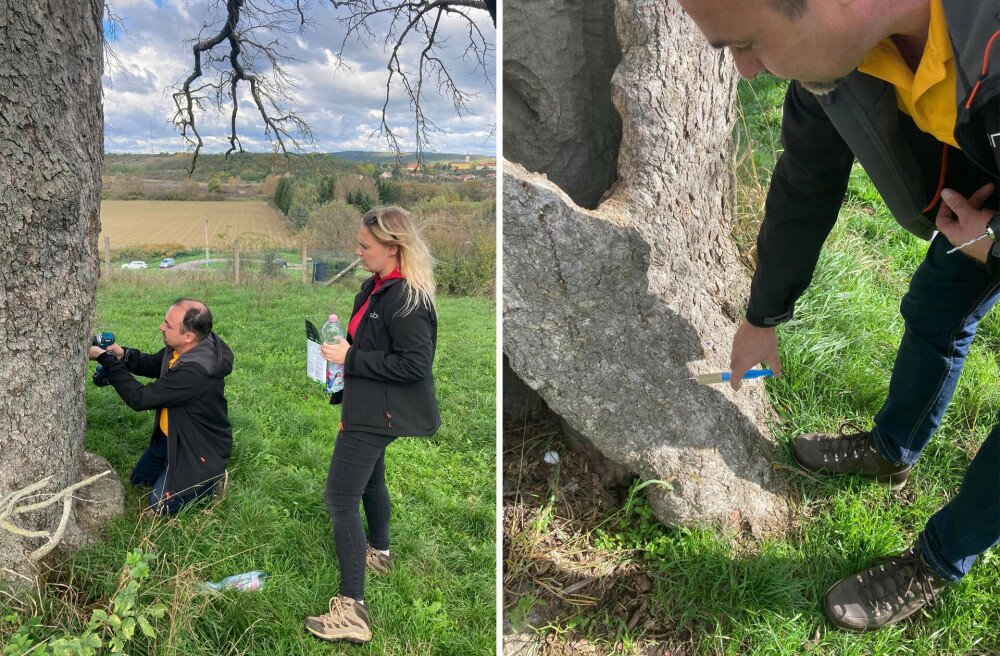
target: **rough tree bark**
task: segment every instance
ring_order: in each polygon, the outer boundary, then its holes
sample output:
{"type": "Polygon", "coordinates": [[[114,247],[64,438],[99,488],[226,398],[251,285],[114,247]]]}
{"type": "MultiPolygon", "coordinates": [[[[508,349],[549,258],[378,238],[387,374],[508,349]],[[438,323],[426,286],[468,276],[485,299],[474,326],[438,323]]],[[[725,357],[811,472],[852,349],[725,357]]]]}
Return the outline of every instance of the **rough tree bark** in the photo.
{"type": "MultiPolygon", "coordinates": [[[[0,13],[0,41],[5,49],[0,61],[0,241],[4,252],[0,264],[0,382],[0,499],[48,476],[54,477],[47,489],[25,501],[35,501],[110,467],[104,459],[84,451],[86,358],[99,268],[98,255],[100,172],[103,154],[103,116],[101,98],[103,4],[99,0],[3,1],[0,13]]],[[[121,511],[123,503],[122,487],[113,473],[76,492],[77,501],[61,545],[80,546],[109,517],[121,511]]],[[[20,538],[0,527],[0,578],[17,581],[34,573],[25,556],[46,540],[20,538]]],[[[19,518],[17,524],[28,530],[55,530],[63,513],[61,502],[19,518]]]]}
{"type": "Polygon", "coordinates": [[[503,70],[505,135],[514,135],[504,141],[504,156],[534,171],[542,171],[579,205],[592,209],[615,180],[618,144],[621,137],[621,122],[611,103],[610,78],[621,57],[614,33],[612,0],[591,0],[586,3],[545,2],[539,3],[509,2],[504,5],[504,32],[515,36],[505,38],[503,70]]]}
{"type": "MultiPolygon", "coordinates": [[[[748,277],[739,264],[730,233],[733,214],[731,159],[737,71],[727,57],[711,49],[675,3],[658,0],[615,0],[615,18],[622,59],[611,81],[613,102],[623,121],[617,184],[595,211],[581,209],[549,179],[507,162],[504,168],[504,349],[512,368],[571,428],[611,459],[643,478],[668,480],[674,488],[648,487],[654,513],[669,524],[712,524],[764,535],[786,529],[792,516],[785,480],[772,470],[776,446],[765,427],[771,411],[761,384],[748,384],[736,395],[726,386],[700,386],[684,379],[692,374],[728,368],[729,349],[748,288],[748,277]]],[[[520,140],[521,132],[505,115],[504,145],[520,140]]],[[[507,44],[533,35],[511,32],[505,23],[505,66],[513,50],[507,44]]],[[[563,62],[554,55],[536,65],[558,68],[563,62]]],[[[583,11],[577,4],[563,1],[561,11],[583,11]]],[[[528,8],[522,0],[509,4],[528,8]]],[[[553,72],[537,72],[539,80],[553,72]]],[[[547,33],[556,27],[541,23],[547,33]]]]}

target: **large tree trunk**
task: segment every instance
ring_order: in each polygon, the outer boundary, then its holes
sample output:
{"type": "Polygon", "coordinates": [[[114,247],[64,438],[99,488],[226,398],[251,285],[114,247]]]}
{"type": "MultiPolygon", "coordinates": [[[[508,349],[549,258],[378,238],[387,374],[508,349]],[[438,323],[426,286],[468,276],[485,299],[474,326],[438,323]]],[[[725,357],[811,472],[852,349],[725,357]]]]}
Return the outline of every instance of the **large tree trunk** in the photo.
{"type": "Polygon", "coordinates": [[[610,78],[621,57],[614,33],[612,0],[589,0],[584,3],[551,2],[525,2],[516,0],[504,4],[503,114],[505,139],[504,156],[534,171],[542,171],[579,205],[592,209],[616,179],[616,162],[622,122],[611,104],[610,78]]]}
{"type": "MultiPolygon", "coordinates": [[[[101,96],[103,4],[98,0],[19,1],[3,0],[0,12],[0,172],[0,242],[4,247],[0,266],[0,317],[0,376],[4,393],[0,397],[0,499],[51,475],[48,492],[60,490],[110,466],[105,460],[84,452],[86,357],[99,268],[98,253],[100,174],[103,152],[103,117],[101,96]]],[[[62,540],[64,547],[81,545],[105,518],[122,510],[122,487],[113,473],[78,493],[73,512],[62,540]]],[[[18,580],[6,570],[29,576],[34,573],[26,555],[48,541],[43,538],[20,538],[0,525],[0,577],[18,580]]],[[[64,505],[60,503],[14,518],[13,524],[23,529],[52,532],[60,522],[64,505]]],[[[25,502],[45,499],[44,490],[25,502]]]]}
{"type": "MultiPolygon", "coordinates": [[[[653,512],[670,524],[708,523],[762,534],[785,530],[792,518],[785,485],[772,469],[776,447],[764,426],[772,413],[760,383],[748,383],[735,395],[727,386],[700,386],[684,379],[696,373],[727,369],[730,346],[748,288],[748,276],[739,264],[731,235],[734,191],[731,170],[736,73],[726,55],[713,51],[675,3],[661,0],[615,0],[615,17],[622,58],[611,81],[612,97],[623,125],[616,186],[595,212],[578,207],[554,183],[515,164],[504,163],[504,349],[514,371],[579,435],[642,478],[668,480],[673,487],[650,487],[653,512]]],[[[521,131],[507,124],[505,113],[504,153],[517,152],[507,144],[520,141],[521,131]]],[[[507,44],[535,36],[509,31],[505,22],[505,66],[513,50],[507,44]]],[[[585,11],[582,6],[563,0],[561,12],[585,11]]],[[[558,56],[533,65],[560,67],[558,56]]],[[[536,30],[557,31],[557,26],[538,22],[536,30]]],[[[529,7],[524,1],[512,0],[509,5],[529,7]]]]}

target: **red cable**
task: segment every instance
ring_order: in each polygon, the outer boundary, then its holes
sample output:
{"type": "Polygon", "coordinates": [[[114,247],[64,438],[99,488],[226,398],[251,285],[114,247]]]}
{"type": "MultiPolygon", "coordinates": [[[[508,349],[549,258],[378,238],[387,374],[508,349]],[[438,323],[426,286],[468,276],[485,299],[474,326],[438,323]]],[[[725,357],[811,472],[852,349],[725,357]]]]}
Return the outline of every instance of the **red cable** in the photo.
{"type": "Polygon", "coordinates": [[[931,210],[939,200],[944,187],[947,163],[948,155],[948,144],[942,144],[942,151],[939,182],[935,195],[931,201],[920,213],[925,213],[931,210]]]}
{"type": "Polygon", "coordinates": [[[974,98],[979,89],[982,82],[986,76],[988,68],[988,55],[993,44],[1000,35],[1000,30],[996,30],[988,41],[984,55],[980,81],[979,79],[975,85],[965,106],[965,110],[970,108],[974,98]]]}
{"type": "MultiPolygon", "coordinates": [[[[975,96],[987,74],[989,61],[988,56],[993,44],[1000,36],[1000,30],[997,30],[988,40],[984,54],[981,76],[973,88],[965,105],[965,109],[970,109],[975,96]]],[[[943,143],[941,162],[940,176],[938,186],[934,196],[930,203],[920,212],[925,213],[932,209],[939,200],[944,186],[946,172],[948,153],[948,145],[943,143]]]]}

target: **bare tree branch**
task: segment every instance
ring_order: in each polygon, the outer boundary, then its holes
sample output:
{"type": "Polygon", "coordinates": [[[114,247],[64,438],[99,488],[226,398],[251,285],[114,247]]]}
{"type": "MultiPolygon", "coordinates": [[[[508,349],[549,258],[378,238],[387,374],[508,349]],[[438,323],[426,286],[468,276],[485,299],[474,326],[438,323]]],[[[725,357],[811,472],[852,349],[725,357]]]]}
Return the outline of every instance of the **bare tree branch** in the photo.
{"type": "Polygon", "coordinates": [[[287,155],[289,146],[298,150],[302,143],[313,139],[311,128],[297,115],[284,109],[284,101],[295,87],[294,80],[284,72],[283,63],[297,60],[285,52],[278,38],[264,44],[252,37],[253,33],[290,33],[289,20],[294,12],[304,22],[304,0],[298,0],[290,7],[267,2],[263,4],[249,0],[225,0],[225,23],[217,33],[208,38],[195,40],[193,47],[193,70],[173,95],[176,109],[173,121],[180,129],[182,136],[194,149],[189,175],[193,172],[204,143],[196,122],[196,111],[201,112],[209,101],[220,111],[227,105],[231,106],[228,154],[244,150],[238,135],[239,98],[241,81],[248,86],[251,98],[265,126],[265,139],[276,142],[274,147],[287,155]],[[205,74],[213,79],[195,90],[191,86],[205,74]],[[264,74],[260,67],[261,62],[266,62],[270,70],[264,74]],[[211,95],[202,95],[199,90],[211,90],[211,95]],[[215,55],[215,48],[228,49],[215,55]]]}
{"type": "Polygon", "coordinates": [[[111,44],[121,37],[129,37],[124,21],[118,14],[114,13],[110,4],[107,2],[103,3],[105,29],[105,38],[103,42],[104,59],[107,72],[119,72],[127,77],[129,73],[124,63],[117,54],[111,44]]]}
{"type": "Polygon", "coordinates": [[[447,65],[440,53],[447,40],[439,35],[442,15],[454,15],[466,21],[468,42],[464,50],[463,59],[473,61],[476,70],[481,69],[487,87],[493,92],[495,86],[487,63],[494,49],[468,10],[487,10],[495,21],[495,3],[488,4],[483,0],[329,0],[335,8],[344,12],[340,20],[347,28],[338,56],[342,61],[347,44],[352,39],[362,44],[378,40],[378,29],[372,24],[380,20],[389,20],[389,26],[382,41],[389,52],[385,97],[381,113],[380,126],[372,135],[385,139],[399,157],[402,152],[397,135],[389,124],[389,106],[392,100],[392,87],[394,80],[402,86],[414,116],[414,136],[417,158],[421,161],[434,132],[446,132],[430,120],[424,111],[425,82],[433,79],[437,92],[449,98],[459,117],[470,114],[467,103],[479,93],[463,90],[450,73],[447,65]],[[418,39],[424,46],[415,63],[400,56],[407,39],[418,39]]]}
{"type": "MultiPolygon", "coordinates": [[[[239,137],[240,91],[248,88],[250,99],[265,125],[265,138],[284,154],[314,138],[310,127],[300,116],[284,107],[297,84],[283,67],[296,60],[283,47],[281,38],[305,27],[310,0],[214,0],[215,21],[209,20],[192,46],[193,62],[192,71],[173,93],[176,110],[173,121],[194,151],[189,173],[193,172],[204,143],[196,116],[212,106],[221,113],[228,108],[229,127],[227,155],[244,150],[239,137]]],[[[465,23],[465,46],[459,59],[473,62],[475,72],[481,69],[487,89],[496,90],[488,63],[495,49],[474,19],[473,11],[487,11],[495,22],[495,2],[483,0],[328,0],[346,29],[337,57],[342,67],[347,44],[353,40],[368,48],[372,42],[381,43],[388,53],[386,88],[380,123],[372,135],[384,139],[400,158],[403,148],[389,118],[395,83],[404,93],[414,117],[414,147],[420,160],[435,133],[445,133],[424,111],[428,87],[449,99],[459,117],[470,115],[469,101],[478,96],[478,90],[464,90],[449,70],[449,62],[444,55],[447,39],[441,35],[443,18],[454,17],[465,23]],[[419,56],[404,56],[404,48],[411,40],[422,45],[419,56]]]]}

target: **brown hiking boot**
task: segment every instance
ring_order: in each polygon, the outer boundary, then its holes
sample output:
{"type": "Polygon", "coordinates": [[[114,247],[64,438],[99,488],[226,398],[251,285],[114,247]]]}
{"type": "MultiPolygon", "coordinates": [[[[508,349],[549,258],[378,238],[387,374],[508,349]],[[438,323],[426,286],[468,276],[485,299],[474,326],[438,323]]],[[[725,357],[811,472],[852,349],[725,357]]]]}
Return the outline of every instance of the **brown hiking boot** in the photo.
{"type": "Polygon", "coordinates": [[[887,461],[876,451],[871,431],[861,431],[853,424],[845,423],[836,434],[813,433],[798,436],[792,443],[791,454],[796,463],[805,469],[816,473],[835,474],[858,474],[875,479],[879,483],[888,484],[894,492],[901,490],[905,485],[911,469],[911,465],[896,465],[887,461]],[[846,432],[847,428],[855,432],[846,432]]]}
{"type": "Polygon", "coordinates": [[[367,608],[361,603],[348,597],[339,595],[331,599],[328,613],[320,616],[308,617],[305,621],[305,627],[307,631],[318,638],[328,641],[344,641],[359,644],[370,641],[372,637],[367,608]]]}
{"type": "Polygon", "coordinates": [[[914,545],[901,555],[883,559],[867,569],[835,584],[827,592],[823,601],[824,612],[831,621],[840,628],[861,632],[875,630],[894,624],[908,617],[922,608],[935,602],[938,595],[948,583],[933,571],[921,554],[918,546],[914,545]]]}
{"type": "Polygon", "coordinates": [[[374,573],[379,574],[386,574],[394,568],[394,562],[397,556],[391,553],[387,555],[369,545],[368,544],[366,555],[366,567],[374,573]]]}

